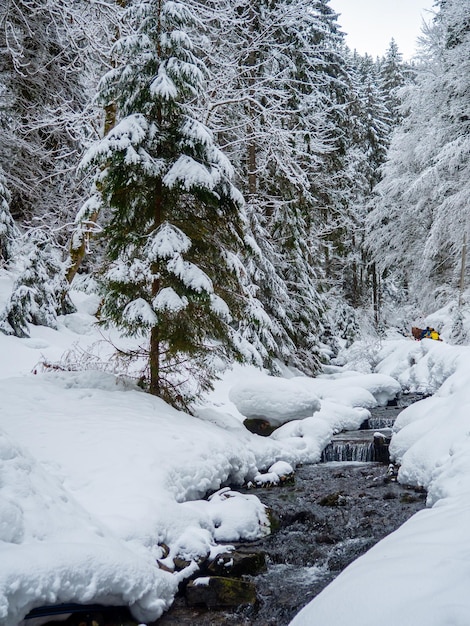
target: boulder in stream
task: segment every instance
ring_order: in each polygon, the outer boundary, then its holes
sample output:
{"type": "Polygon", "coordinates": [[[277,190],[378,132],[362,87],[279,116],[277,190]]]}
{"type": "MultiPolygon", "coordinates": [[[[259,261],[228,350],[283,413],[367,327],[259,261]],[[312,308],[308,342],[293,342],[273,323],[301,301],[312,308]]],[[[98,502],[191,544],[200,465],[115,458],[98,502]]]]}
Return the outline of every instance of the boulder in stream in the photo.
{"type": "Polygon", "coordinates": [[[219,576],[200,577],[188,583],[185,594],[188,606],[204,606],[209,609],[235,607],[250,605],[256,604],[257,600],[255,585],[251,582],[235,578],[228,578],[219,576]]]}
{"type": "Polygon", "coordinates": [[[208,570],[211,575],[222,576],[240,577],[244,575],[255,575],[266,570],[266,557],[264,552],[232,552],[230,553],[220,554],[216,559],[209,564],[208,570]]]}

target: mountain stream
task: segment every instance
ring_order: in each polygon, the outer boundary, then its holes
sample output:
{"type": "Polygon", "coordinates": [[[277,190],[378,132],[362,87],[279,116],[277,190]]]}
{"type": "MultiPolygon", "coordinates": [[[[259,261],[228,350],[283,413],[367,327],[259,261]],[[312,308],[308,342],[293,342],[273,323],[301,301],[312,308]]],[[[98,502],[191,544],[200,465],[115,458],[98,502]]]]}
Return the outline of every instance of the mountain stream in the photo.
{"type": "Polygon", "coordinates": [[[286,626],[298,611],[322,590],[349,564],[398,527],[419,510],[425,507],[426,492],[399,485],[388,464],[387,445],[379,452],[382,462],[377,462],[377,436],[380,431],[387,443],[394,420],[403,408],[420,399],[422,395],[408,394],[399,399],[395,406],[373,408],[371,418],[359,431],[340,433],[324,451],[322,463],[301,466],[296,469],[294,483],[275,487],[251,489],[247,493],[254,493],[271,509],[276,527],[271,535],[255,542],[237,544],[237,550],[251,552],[262,551],[266,556],[267,570],[249,578],[254,582],[258,601],[254,606],[236,609],[210,610],[200,607],[188,607],[183,597],[177,598],[171,610],[156,622],[154,626],[286,626]]]}
{"type": "MultiPolygon", "coordinates": [[[[262,557],[264,565],[260,573],[242,576],[236,583],[244,589],[248,586],[251,603],[231,608],[208,608],[197,603],[188,604],[188,590],[193,582],[177,596],[170,610],[150,626],[287,626],[293,617],[349,564],[425,506],[426,492],[401,486],[396,480],[396,469],[389,465],[388,444],[394,420],[403,408],[423,397],[409,394],[401,397],[393,406],[373,408],[371,418],[357,431],[337,434],[323,453],[322,462],[296,468],[294,480],[280,486],[239,490],[254,494],[271,510],[273,525],[272,534],[257,541],[235,544],[235,551],[240,558],[262,557]]],[[[74,606],[75,612],[63,623],[73,626],[135,626],[127,608],[84,607],[74,606]]],[[[227,577],[218,575],[217,584],[227,584],[227,577]]],[[[37,626],[37,619],[26,620],[27,626],[37,626]]],[[[30,619],[41,614],[40,610],[31,612],[30,619]]],[[[208,573],[200,572],[196,575],[203,578],[208,573]]],[[[53,615],[46,610],[42,615],[53,615]]]]}

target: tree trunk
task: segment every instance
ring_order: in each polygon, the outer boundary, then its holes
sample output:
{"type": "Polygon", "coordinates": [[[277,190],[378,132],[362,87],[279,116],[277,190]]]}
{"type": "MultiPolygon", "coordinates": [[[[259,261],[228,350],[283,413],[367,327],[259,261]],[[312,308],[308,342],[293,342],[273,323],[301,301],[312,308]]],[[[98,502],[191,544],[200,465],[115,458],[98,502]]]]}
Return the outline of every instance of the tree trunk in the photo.
{"type": "Polygon", "coordinates": [[[466,232],[464,232],[462,247],[461,258],[460,280],[459,283],[459,307],[462,305],[464,288],[465,288],[465,273],[466,265],[467,243],[467,239],[466,232]]]}
{"type": "MultiPolygon", "coordinates": [[[[253,138],[249,137],[247,160],[248,162],[248,192],[249,198],[255,197],[257,189],[256,157],[256,144],[253,138]]],[[[252,135],[254,134],[252,128],[248,128],[248,133],[252,135]]]]}
{"type": "Polygon", "coordinates": [[[149,361],[150,377],[149,390],[150,394],[157,396],[161,396],[160,373],[160,345],[159,330],[158,326],[154,326],[151,330],[149,361]]]}
{"type": "MultiPolygon", "coordinates": [[[[86,254],[88,242],[91,236],[91,231],[88,231],[83,234],[79,248],[73,248],[73,238],[70,248],[70,265],[66,274],[66,281],[70,284],[78,271],[83,260],[86,254]]],[[[99,211],[96,211],[88,218],[87,222],[90,226],[97,223],[99,215],[99,211]]]]}
{"type": "MultiPolygon", "coordinates": [[[[157,325],[152,327],[151,331],[149,351],[149,360],[150,376],[149,391],[152,395],[161,396],[160,363],[160,348],[161,338],[157,321],[157,325]]],[[[156,183],[155,188],[154,217],[154,222],[153,226],[155,231],[162,223],[163,199],[163,184],[160,178],[156,183]]],[[[152,296],[152,300],[156,297],[160,289],[159,269],[155,261],[151,267],[153,278],[151,292],[152,296]]]]}
{"type": "MultiPolygon", "coordinates": [[[[257,175],[256,166],[257,148],[255,136],[255,117],[256,113],[254,103],[256,95],[257,70],[256,67],[257,57],[255,49],[251,48],[247,58],[248,74],[248,110],[249,122],[247,128],[247,153],[248,193],[250,200],[255,197],[257,190],[257,175]]],[[[252,38],[248,45],[253,46],[257,21],[255,11],[250,5],[250,18],[252,38]]]]}
{"type": "Polygon", "coordinates": [[[372,278],[373,296],[373,300],[374,320],[376,327],[378,327],[380,318],[380,312],[379,289],[379,282],[378,280],[376,264],[374,262],[372,265],[372,278]]]}

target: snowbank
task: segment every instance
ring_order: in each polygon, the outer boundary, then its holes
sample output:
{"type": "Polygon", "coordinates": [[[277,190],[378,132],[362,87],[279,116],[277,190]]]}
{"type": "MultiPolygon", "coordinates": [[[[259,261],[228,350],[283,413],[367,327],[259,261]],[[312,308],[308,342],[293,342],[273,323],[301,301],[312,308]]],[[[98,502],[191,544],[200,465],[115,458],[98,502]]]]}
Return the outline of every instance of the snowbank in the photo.
{"type": "Polygon", "coordinates": [[[266,419],[272,426],[278,426],[293,420],[300,420],[311,416],[320,409],[320,402],[317,396],[293,379],[284,379],[270,376],[266,376],[259,382],[240,383],[232,388],[228,398],[234,403],[240,413],[248,418],[266,419]]]}
{"type": "Polygon", "coordinates": [[[157,569],[149,556],[136,554],[115,537],[74,500],[57,479],[52,476],[26,451],[0,430],[0,463],[1,471],[0,494],[0,622],[6,626],[14,626],[22,616],[35,606],[65,602],[101,602],[108,604],[123,602],[131,606],[135,615],[144,620],[161,613],[170,605],[176,589],[175,582],[169,574],[157,569]]]}
{"type": "Polygon", "coordinates": [[[428,490],[427,509],[419,513],[350,566],[293,619],[291,626],[309,626],[326,622],[330,626],[372,626],[379,622],[385,626],[415,626],[420,623],[429,626],[465,626],[469,623],[470,601],[466,589],[470,574],[470,541],[468,533],[470,521],[470,349],[429,340],[418,342],[402,340],[385,343],[379,355],[378,371],[396,376],[409,391],[436,392],[431,396],[405,409],[397,419],[390,448],[391,456],[400,463],[399,480],[408,484],[422,486],[428,490]]]}

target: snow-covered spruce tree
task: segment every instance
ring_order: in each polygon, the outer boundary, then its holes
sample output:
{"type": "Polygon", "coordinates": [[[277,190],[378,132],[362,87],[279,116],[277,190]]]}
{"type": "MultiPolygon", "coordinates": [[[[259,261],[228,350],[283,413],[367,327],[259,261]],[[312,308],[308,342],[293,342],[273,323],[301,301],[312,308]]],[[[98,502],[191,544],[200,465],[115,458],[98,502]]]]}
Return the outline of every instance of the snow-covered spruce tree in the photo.
{"type": "Polygon", "coordinates": [[[134,34],[119,39],[116,44],[122,63],[105,75],[101,83],[100,99],[105,104],[115,102],[117,109],[117,125],[84,156],[83,167],[97,166],[96,186],[111,214],[102,234],[106,244],[106,265],[103,275],[104,298],[101,313],[106,322],[113,322],[127,334],[149,338],[148,359],[149,392],[184,407],[200,389],[209,386],[214,375],[212,357],[218,355],[225,360],[241,358],[240,345],[230,323],[233,316],[241,312],[240,286],[230,262],[241,240],[240,206],[243,198],[230,182],[233,172],[228,161],[215,144],[212,134],[194,115],[194,106],[203,87],[204,65],[194,56],[188,32],[194,18],[185,2],[147,0],[131,4],[125,16],[134,27],[134,34]],[[184,384],[188,377],[199,389],[184,384]]]}
{"type": "Polygon", "coordinates": [[[390,140],[391,128],[390,115],[386,105],[385,95],[379,88],[380,83],[377,65],[368,54],[361,58],[359,69],[361,83],[361,90],[363,127],[362,146],[367,158],[368,170],[364,173],[369,185],[368,193],[373,187],[380,179],[380,168],[385,160],[390,140]]]}
{"type": "Polygon", "coordinates": [[[70,313],[75,310],[68,296],[68,285],[65,279],[65,265],[60,259],[60,251],[53,248],[47,235],[40,231],[32,232],[27,247],[30,253],[25,257],[24,267],[14,283],[12,293],[6,307],[0,314],[0,331],[20,337],[29,337],[28,324],[41,325],[57,329],[57,315],[64,313],[70,313]]]}
{"type": "Polygon", "coordinates": [[[407,77],[411,72],[404,67],[402,56],[397,45],[393,37],[384,56],[380,64],[380,78],[379,85],[385,100],[385,105],[389,113],[389,122],[392,127],[396,126],[402,120],[402,114],[400,110],[401,102],[399,91],[405,84],[407,77]]]}
{"type": "Polygon", "coordinates": [[[3,170],[0,165],[0,266],[9,261],[12,255],[12,250],[19,233],[18,232],[10,211],[9,204],[11,196],[7,187],[6,180],[3,170]]]}
{"type": "Polygon", "coordinates": [[[331,170],[331,178],[337,182],[330,195],[327,243],[330,245],[326,255],[326,270],[332,290],[328,299],[333,302],[341,291],[349,304],[355,308],[368,306],[371,299],[378,307],[377,277],[374,265],[368,256],[364,242],[364,226],[373,187],[380,178],[380,168],[386,157],[391,131],[388,111],[385,105],[385,97],[379,87],[378,64],[368,55],[362,56],[355,52],[347,55],[347,67],[343,72],[343,88],[339,93],[343,106],[343,118],[339,117],[333,133],[337,148],[331,160],[337,171],[331,170]]]}
{"type": "MultiPolygon", "coordinates": [[[[310,183],[309,196],[305,198],[308,212],[304,213],[311,234],[307,240],[312,245],[308,258],[314,259],[315,271],[325,290],[331,290],[328,300],[332,302],[337,298],[346,297],[350,303],[356,306],[360,303],[363,291],[363,279],[361,247],[363,227],[364,198],[371,190],[365,173],[370,169],[370,157],[366,143],[368,120],[365,111],[364,87],[358,69],[348,55],[337,20],[338,16],[330,6],[328,0],[319,0],[310,4],[311,15],[315,17],[316,25],[308,31],[307,40],[310,50],[307,56],[312,67],[305,84],[310,87],[310,102],[305,100],[304,107],[323,110],[325,114],[324,128],[330,149],[322,153],[312,150],[311,155],[310,183]]],[[[296,63],[298,68],[302,68],[305,63],[296,63]]]]}

